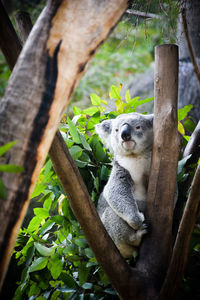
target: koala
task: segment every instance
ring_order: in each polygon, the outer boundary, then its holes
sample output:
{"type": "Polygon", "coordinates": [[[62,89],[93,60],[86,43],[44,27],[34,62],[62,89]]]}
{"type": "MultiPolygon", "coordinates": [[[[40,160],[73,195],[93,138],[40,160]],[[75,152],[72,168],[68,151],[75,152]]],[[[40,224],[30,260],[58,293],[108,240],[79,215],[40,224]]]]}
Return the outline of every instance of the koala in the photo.
{"type": "Polygon", "coordinates": [[[116,245],[123,257],[128,258],[132,257],[133,250],[140,245],[143,235],[147,233],[147,227],[144,221],[145,200],[146,200],[148,182],[151,160],[153,137],[153,115],[143,115],[139,113],[120,114],[116,119],[106,120],[95,126],[96,132],[104,144],[113,154],[113,165],[109,179],[98,201],[97,210],[101,220],[110,236],[116,245]]]}

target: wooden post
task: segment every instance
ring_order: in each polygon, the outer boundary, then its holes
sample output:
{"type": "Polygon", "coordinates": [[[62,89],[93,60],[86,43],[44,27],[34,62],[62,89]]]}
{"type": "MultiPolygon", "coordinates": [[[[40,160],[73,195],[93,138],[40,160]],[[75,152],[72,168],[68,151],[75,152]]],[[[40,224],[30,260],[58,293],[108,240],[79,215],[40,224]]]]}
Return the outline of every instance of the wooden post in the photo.
{"type": "Polygon", "coordinates": [[[154,109],[154,138],[151,170],[148,191],[146,212],[145,215],[147,220],[150,224],[150,233],[145,238],[141,248],[139,261],[137,265],[138,269],[146,273],[149,278],[149,292],[147,289],[147,294],[152,297],[156,296],[163,282],[171,254],[172,246],[172,224],[177,168],[178,157],[180,149],[180,141],[177,129],[177,102],[178,80],[178,47],[175,45],[160,45],[155,48],[155,65],[154,92],[155,96],[154,109]]]}

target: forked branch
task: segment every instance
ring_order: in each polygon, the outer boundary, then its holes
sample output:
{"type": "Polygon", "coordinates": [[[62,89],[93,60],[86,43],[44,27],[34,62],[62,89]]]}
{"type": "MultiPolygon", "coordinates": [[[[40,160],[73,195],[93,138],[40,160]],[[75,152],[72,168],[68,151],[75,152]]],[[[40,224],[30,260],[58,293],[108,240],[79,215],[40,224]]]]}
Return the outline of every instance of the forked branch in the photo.
{"type": "Polygon", "coordinates": [[[189,196],[179,228],[170,263],[165,281],[161,291],[159,299],[172,299],[172,296],[174,296],[178,289],[180,285],[181,280],[182,280],[187,263],[190,243],[195,224],[197,218],[200,205],[200,195],[199,191],[200,181],[200,163],[197,169],[192,183],[191,190],[189,196]]]}

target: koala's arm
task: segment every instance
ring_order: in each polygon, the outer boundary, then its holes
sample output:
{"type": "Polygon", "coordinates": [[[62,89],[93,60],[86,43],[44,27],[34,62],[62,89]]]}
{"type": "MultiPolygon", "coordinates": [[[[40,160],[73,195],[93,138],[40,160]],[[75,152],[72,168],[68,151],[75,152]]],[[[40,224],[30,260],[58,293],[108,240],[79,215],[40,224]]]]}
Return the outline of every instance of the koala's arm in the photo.
{"type": "Polygon", "coordinates": [[[129,172],[122,167],[116,162],[115,162],[108,182],[104,189],[103,194],[110,207],[114,210],[116,214],[129,224],[130,226],[136,230],[141,227],[144,220],[144,216],[141,212],[140,214],[136,201],[133,196],[133,182],[129,172]]]}

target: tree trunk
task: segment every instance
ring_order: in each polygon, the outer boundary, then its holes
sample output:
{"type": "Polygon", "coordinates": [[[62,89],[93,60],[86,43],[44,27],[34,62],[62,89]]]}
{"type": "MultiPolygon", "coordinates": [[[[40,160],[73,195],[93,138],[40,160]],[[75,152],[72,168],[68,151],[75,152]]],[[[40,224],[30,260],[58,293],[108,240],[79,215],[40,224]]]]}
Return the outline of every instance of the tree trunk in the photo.
{"type": "Polygon", "coordinates": [[[1,177],[7,190],[7,200],[0,199],[0,220],[1,224],[0,247],[0,276],[2,284],[18,231],[28,206],[28,202],[47,153],[63,113],[74,89],[84,72],[88,63],[118,21],[128,4],[126,0],[115,0],[102,2],[89,0],[58,1],[52,0],[47,5],[34,27],[24,47],[9,81],[5,94],[0,104],[0,145],[15,140],[19,141],[9,152],[6,157],[7,163],[24,166],[25,171],[19,174],[3,173],[1,177]]]}
{"type": "Polygon", "coordinates": [[[178,47],[174,45],[163,45],[155,47],[155,54],[154,99],[154,139],[152,161],[147,200],[146,217],[150,224],[150,233],[146,236],[141,248],[139,260],[137,266],[139,270],[147,274],[149,281],[149,289],[147,292],[147,297],[154,297],[158,294],[164,279],[171,254],[172,248],[172,224],[177,168],[178,157],[180,149],[180,141],[177,129],[177,102],[178,80],[178,47]]]}

